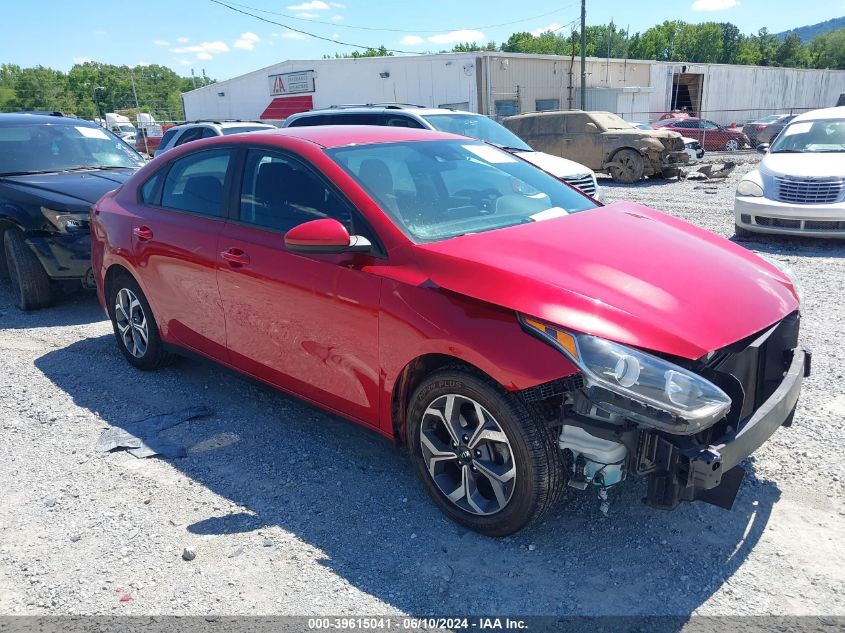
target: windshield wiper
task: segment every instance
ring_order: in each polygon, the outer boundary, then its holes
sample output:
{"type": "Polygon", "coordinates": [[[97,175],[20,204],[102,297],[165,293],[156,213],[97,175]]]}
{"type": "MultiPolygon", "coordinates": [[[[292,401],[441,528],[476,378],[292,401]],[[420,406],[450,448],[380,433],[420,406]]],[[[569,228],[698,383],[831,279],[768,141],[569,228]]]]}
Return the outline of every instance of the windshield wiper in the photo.
{"type": "Polygon", "coordinates": [[[7,177],[29,175],[34,175],[50,173],[55,173],[61,170],[52,169],[48,170],[33,170],[13,172],[9,172],[0,174],[0,177],[7,177]]]}

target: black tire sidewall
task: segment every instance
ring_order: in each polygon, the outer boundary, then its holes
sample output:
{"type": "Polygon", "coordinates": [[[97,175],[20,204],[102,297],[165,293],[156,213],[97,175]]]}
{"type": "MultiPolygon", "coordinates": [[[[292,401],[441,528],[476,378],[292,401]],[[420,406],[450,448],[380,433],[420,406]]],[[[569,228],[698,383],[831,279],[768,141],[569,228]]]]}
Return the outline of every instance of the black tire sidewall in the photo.
{"type": "Polygon", "coordinates": [[[48,306],[52,299],[52,288],[50,279],[36,256],[31,252],[24,239],[22,232],[17,229],[7,229],[2,233],[3,254],[12,289],[18,306],[23,310],[28,311],[48,306]]]}
{"type": "Polygon", "coordinates": [[[151,308],[144,294],[136,280],[129,275],[121,274],[114,278],[110,283],[108,301],[108,310],[117,344],[121,352],[129,363],[141,370],[151,370],[160,366],[163,353],[163,345],[158,332],[158,327],[151,308]],[[141,304],[147,322],[148,336],[147,347],[143,356],[139,357],[134,356],[126,347],[119,332],[116,321],[115,308],[116,298],[120,290],[125,288],[133,292],[141,304]]]}
{"type": "Polygon", "coordinates": [[[437,373],[422,382],[411,398],[408,413],[408,448],[411,460],[427,493],[446,516],[458,523],[488,536],[504,536],[520,529],[534,517],[538,501],[538,492],[535,486],[536,473],[534,459],[519,418],[530,415],[527,411],[520,411],[489,383],[466,372],[454,370],[437,373]],[[423,411],[434,399],[450,393],[457,393],[476,400],[492,414],[508,438],[516,468],[516,483],[510,501],[504,509],[487,516],[474,515],[459,508],[446,498],[432,479],[422,456],[419,440],[423,411]]]}

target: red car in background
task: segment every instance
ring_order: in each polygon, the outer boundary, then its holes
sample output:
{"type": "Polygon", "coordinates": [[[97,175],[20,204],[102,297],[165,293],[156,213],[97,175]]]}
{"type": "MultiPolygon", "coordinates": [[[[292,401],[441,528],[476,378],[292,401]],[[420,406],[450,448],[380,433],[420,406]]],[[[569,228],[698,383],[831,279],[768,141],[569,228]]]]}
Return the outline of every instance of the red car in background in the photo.
{"type": "Polygon", "coordinates": [[[693,138],[701,142],[705,150],[712,151],[735,151],[751,145],[743,132],[735,128],[721,126],[712,121],[690,117],[683,117],[663,120],[653,124],[653,128],[671,130],[689,138],[693,138]]]}
{"type": "Polygon", "coordinates": [[[737,464],[792,419],[809,357],[798,345],[799,298],[789,273],[720,236],[634,203],[601,204],[516,156],[476,140],[436,131],[376,126],[317,126],[217,137],[182,145],[154,159],[119,189],[104,196],[92,209],[93,265],[99,298],[113,325],[117,346],[130,364],[143,371],[165,366],[179,349],[197,353],[306,400],[405,445],[426,492],[449,518],[487,535],[506,535],[547,513],[568,487],[601,491],[632,477],[648,477],[647,503],[670,510],[682,501],[701,500],[730,509],[745,471],[737,464]]]}

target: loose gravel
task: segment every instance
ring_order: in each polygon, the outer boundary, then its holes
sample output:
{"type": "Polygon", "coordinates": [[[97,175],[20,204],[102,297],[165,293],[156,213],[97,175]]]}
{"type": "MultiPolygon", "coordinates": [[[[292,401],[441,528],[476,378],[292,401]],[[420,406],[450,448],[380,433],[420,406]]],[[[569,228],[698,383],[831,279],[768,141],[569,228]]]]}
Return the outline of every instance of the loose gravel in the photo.
{"type": "MultiPolygon", "coordinates": [[[[759,237],[739,243],[791,265],[805,286],[803,343],[814,351],[814,374],[806,384],[793,426],[782,429],[747,462],[749,473],[732,512],[701,504],[686,504],[670,514],[643,506],[644,483],[631,481],[611,491],[610,516],[602,516],[595,495],[572,492],[543,523],[502,540],[486,539],[448,522],[426,498],[404,453],[367,431],[210,364],[188,359],[155,374],[135,371],[122,358],[93,295],[76,295],[49,309],[26,315],[13,307],[7,285],[0,292],[0,614],[484,614],[734,614],[845,615],[845,527],[843,433],[845,418],[845,243],[759,237]],[[187,457],[137,459],[125,452],[98,454],[93,451],[102,429],[191,406],[208,406],[215,414],[165,431],[166,440],[186,445],[187,457]]],[[[739,177],[753,167],[756,155],[742,154],[738,169],[725,181],[649,181],[629,187],[603,182],[607,200],[634,199],[730,238],[733,234],[732,196],[739,177]]]]}

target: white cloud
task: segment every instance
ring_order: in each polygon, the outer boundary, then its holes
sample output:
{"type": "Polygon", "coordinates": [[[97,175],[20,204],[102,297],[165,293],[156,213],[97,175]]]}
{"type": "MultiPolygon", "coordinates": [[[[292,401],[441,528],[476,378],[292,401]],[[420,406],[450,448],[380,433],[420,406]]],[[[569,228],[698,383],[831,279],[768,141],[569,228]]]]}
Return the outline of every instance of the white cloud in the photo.
{"type": "Polygon", "coordinates": [[[295,14],[295,17],[306,19],[311,19],[320,17],[320,14],[306,12],[303,12],[295,14]]]}
{"type": "Polygon", "coordinates": [[[191,65],[191,61],[190,60],[182,59],[178,61],[179,64],[185,66],[189,66],[191,65]]]}
{"type": "Polygon", "coordinates": [[[157,46],[160,46],[165,47],[170,46],[170,42],[162,39],[157,39],[152,42],[157,46]]]}
{"type": "Polygon", "coordinates": [[[339,15],[335,15],[330,18],[332,21],[339,22],[343,20],[344,18],[343,16],[339,15]]]}
{"type": "Polygon", "coordinates": [[[333,2],[329,2],[330,6],[334,8],[341,9],[345,9],[346,5],[341,3],[333,2]]]}
{"type": "Polygon", "coordinates": [[[739,4],[738,0],[695,0],[691,7],[693,11],[717,11],[726,10],[738,6],[739,4]]]}
{"type": "Polygon", "coordinates": [[[234,42],[233,47],[246,50],[253,50],[258,42],[260,42],[260,38],[254,33],[250,32],[246,32],[241,34],[240,38],[234,42]]]}
{"type": "Polygon", "coordinates": [[[212,41],[210,42],[203,42],[197,45],[193,45],[168,49],[173,53],[181,55],[188,54],[195,54],[197,60],[207,61],[213,59],[213,55],[229,52],[230,50],[229,46],[224,41],[212,41]]]}
{"type": "Polygon", "coordinates": [[[423,43],[425,40],[421,37],[416,35],[407,35],[400,39],[400,43],[403,45],[410,46],[415,46],[423,43]]]}
{"type": "Polygon", "coordinates": [[[289,10],[296,11],[304,11],[325,10],[329,9],[329,4],[320,0],[311,0],[313,1],[304,2],[300,4],[296,5],[291,5],[287,7],[289,10]]]}
{"type": "Polygon", "coordinates": [[[79,57],[74,57],[72,61],[76,64],[82,64],[94,61],[90,57],[86,56],[81,56],[79,57]]]}
{"type": "Polygon", "coordinates": [[[482,32],[475,30],[457,30],[428,37],[428,41],[437,44],[453,44],[463,42],[485,41],[487,38],[482,32]]]}
{"type": "Polygon", "coordinates": [[[187,43],[189,40],[189,38],[185,36],[180,36],[182,37],[178,37],[177,40],[180,43],[187,43]]]}
{"type": "Polygon", "coordinates": [[[549,31],[557,31],[562,28],[562,25],[558,23],[552,23],[542,27],[538,28],[530,32],[535,37],[549,31]]]}
{"type": "Polygon", "coordinates": [[[146,66],[150,66],[152,64],[150,62],[143,60],[142,60],[137,63],[137,66],[146,67],[146,66]]]}
{"type": "Polygon", "coordinates": [[[95,35],[100,36],[104,36],[108,34],[107,31],[103,30],[99,29],[101,30],[95,30],[94,33],[95,35]]]}
{"type": "Polygon", "coordinates": [[[279,37],[283,39],[298,40],[303,40],[307,39],[307,36],[301,33],[296,32],[292,31],[287,31],[280,33],[274,33],[273,36],[275,37],[279,37]]]}

